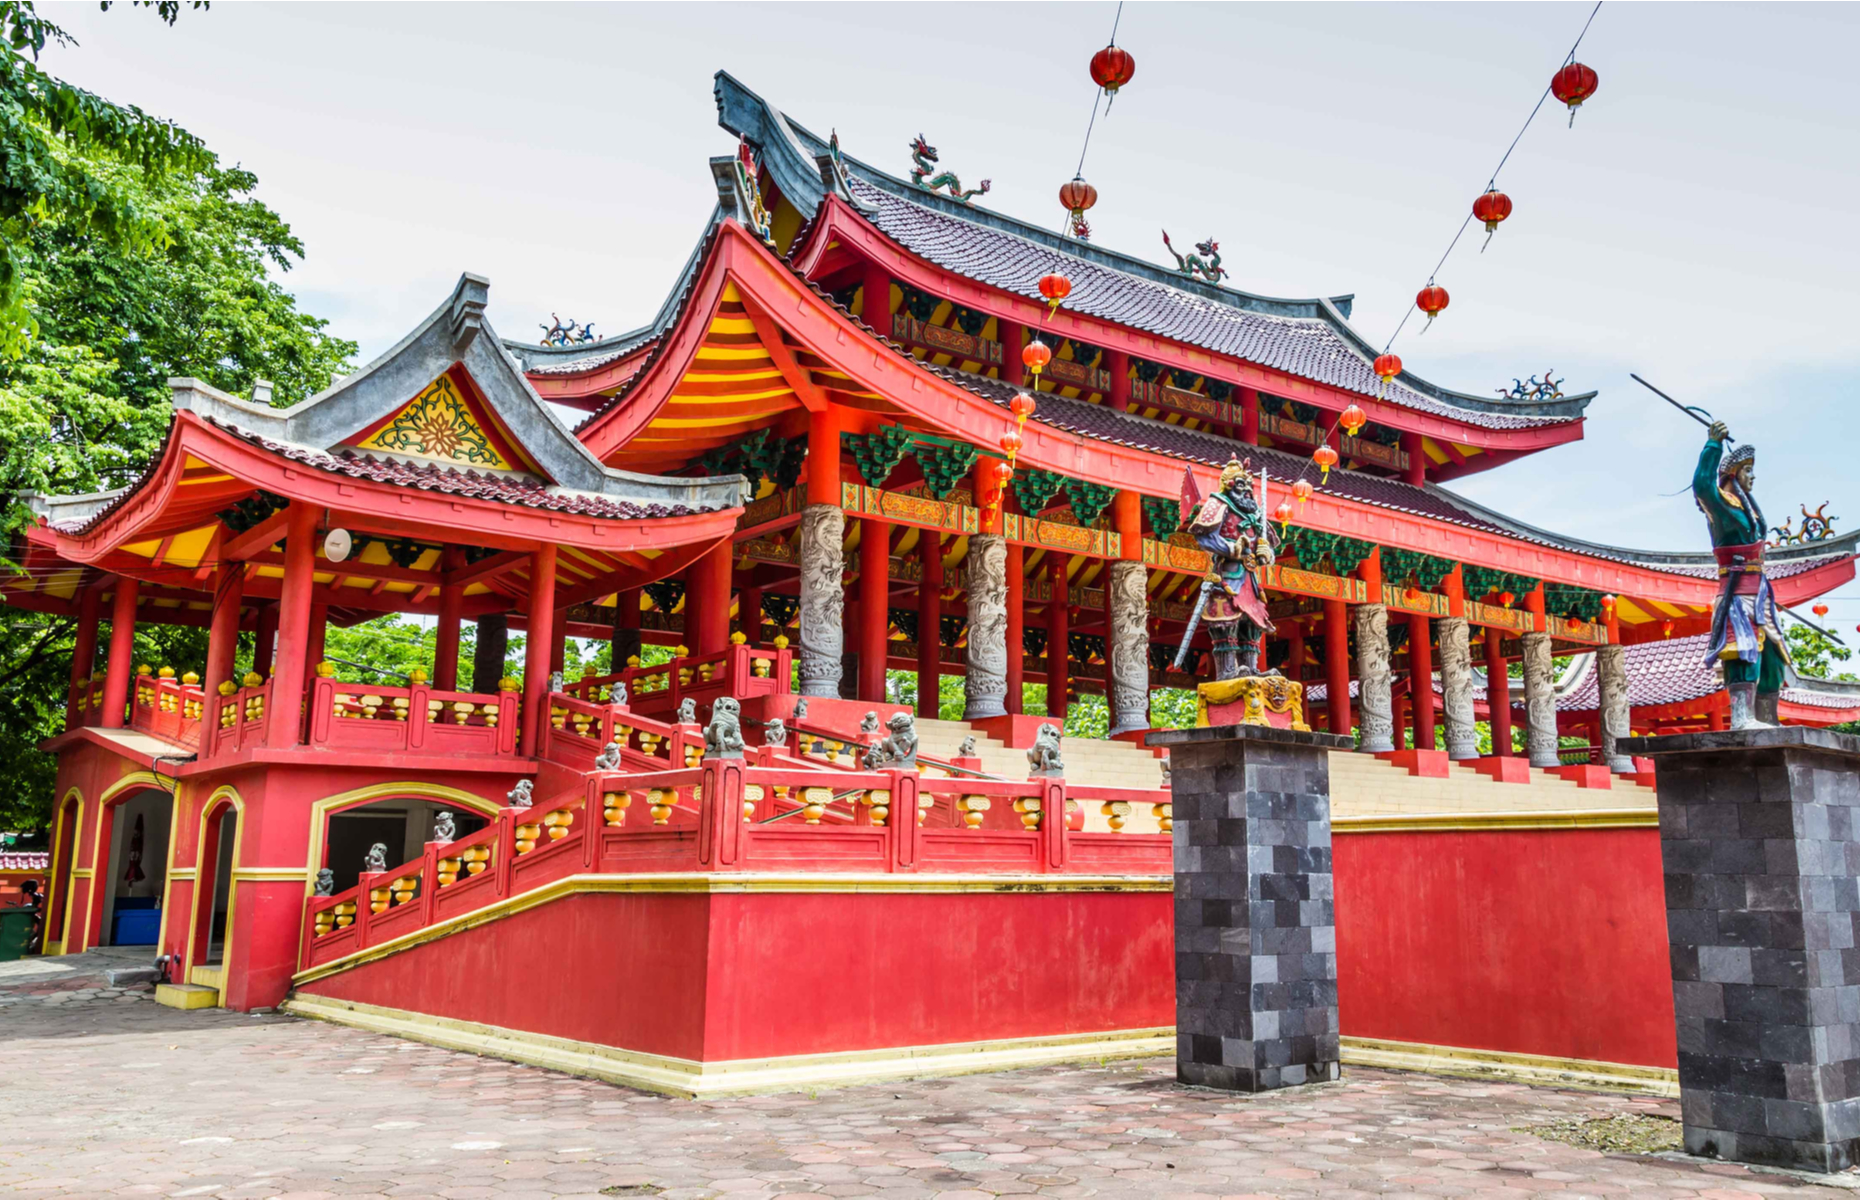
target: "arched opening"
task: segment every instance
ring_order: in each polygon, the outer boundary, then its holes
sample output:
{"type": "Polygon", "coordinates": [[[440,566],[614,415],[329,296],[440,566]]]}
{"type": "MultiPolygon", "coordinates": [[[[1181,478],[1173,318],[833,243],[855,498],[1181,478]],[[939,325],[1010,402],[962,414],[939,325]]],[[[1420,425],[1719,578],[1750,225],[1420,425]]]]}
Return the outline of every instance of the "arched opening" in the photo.
{"type": "Polygon", "coordinates": [[[106,809],[108,850],[94,883],[103,896],[97,945],[154,946],[159,939],[174,808],[172,793],[156,788],[142,788],[111,798],[106,809]]]}
{"type": "Polygon", "coordinates": [[[78,830],[82,824],[83,800],[74,790],[67,794],[59,806],[55,820],[50,868],[50,892],[44,926],[43,953],[50,954],[62,952],[68,934],[66,928],[68,922],[78,830]]]}
{"type": "Polygon", "coordinates": [[[328,812],[325,819],[322,860],[317,865],[333,871],[335,890],[341,891],[356,885],[371,848],[378,844],[385,846],[385,863],[390,869],[419,859],[441,812],[452,812],[456,838],[463,838],[485,827],[489,818],[456,801],[434,799],[416,794],[378,798],[328,812]]]}
{"type": "MultiPolygon", "coordinates": [[[[224,962],[232,928],[234,873],[237,864],[240,809],[230,797],[220,797],[211,803],[203,819],[198,859],[194,922],[189,955],[190,966],[217,970],[224,962]]],[[[189,982],[205,982],[189,974],[189,982]]]]}

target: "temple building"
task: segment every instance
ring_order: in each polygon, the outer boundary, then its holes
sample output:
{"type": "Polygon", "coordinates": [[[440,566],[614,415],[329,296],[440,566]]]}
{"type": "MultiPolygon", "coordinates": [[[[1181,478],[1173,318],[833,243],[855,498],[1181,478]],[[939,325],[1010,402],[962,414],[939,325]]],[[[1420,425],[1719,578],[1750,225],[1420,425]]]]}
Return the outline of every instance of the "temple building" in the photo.
{"type": "MultiPolygon", "coordinates": [[[[498,338],[484,317],[488,282],[467,273],[433,313],[373,363],[289,409],[176,379],[168,440],[141,480],[117,493],[39,498],[5,602],[77,620],[67,730],[46,744],[59,760],[47,949],[106,944],[123,897],[129,812],[154,813],[139,869],[161,877],[156,949],[172,958],[170,1001],[374,1013],[405,1012],[636,1052],[643,1067],[568,1066],[674,1090],[724,1086],[676,1065],[1111,1032],[1151,1048],[1169,1005],[1132,982],[1167,969],[1168,791],[1160,760],[1142,746],[1154,689],[1194,687],[1207,656],[1172,667],[1209,560],[1180,527],[1185,474],[1206,494],[1230,457],[1252,462],[1270,512],[1300,476],[1319,484],[1292,516],[1268,579],[1274,623],[1265,661],[1306,685],[1304,721],[1357,739],[1363,771],[1481,791],[1490,810],[1555,785],[1650,806],[1650,766],[1615,752],[1619,737],[1722,722],[1722,695],[1702,653],[1719,574],[1709,550],[1637,551],[1553,534],[1455,495],[1451,481],[1581,437],[1591,394],[1508,396],[1455,391],[1408,372],[1385,385],[1342,297],[1267,298],[1038,227],[867,165],[719,72],[719,120],[740,149],[710,160],[718,205],[652,325],[600,341],[542,345],[498,338]],[[1021,932],[1011,963],[1052,983],[1029,997],[947,998],[953,1016],[901,1030],[876,997],[798,1031],[755,1027],[758,995],[740,980],[691,1020],[629,997],[625,1019],[585,1012],[538,1026],[521,1020],[526,973],[501,958],[573,929],[573,905],[615,924],[618,948],[694,987],[720,959],[794,987],[814,941],[751,945],[721,932],[814,896],[802,883],[731,887],[729,873],[914,879],[895,899],[1021,932]],[[436,660],[394,687],[325,658],[325,631],[398,612],[437,620],[436,660]],[[1108,703],[1112,738],[1042,755],[1040,727],[1093,692],[1108,703]],[[133,631],[147,622],[205,627],[203,662],[136,664],[133,631]],[[1057,918],[1124,932],[1094,967],[1033,931],[1057,918]],[[1056,909],[1023,917],[1028,897],[925,886],[939,871],[961,880],[1013,873],[1056,909]],[[916,734],[872,757],[899,705],[886,674],[916,672],[916,734]],[[612,640],[612,672],[563,678],[569,638],[612,640]],[[470,997],[414,1004],[418,977],[478,971],[470,997]],[[963,680],[964,722],[937,721],[941,678],[963,680]],[[474,678],[459,678],[463,622],[476,622],[474,678]],[[522,672],[503,677],[508,632],[525,634],[522,672]],[[1056,311],[1038,288],[1054,272],[1072,284],[1056,311]],[[1026,684],[1045,684],[1045,711],[1025,711],[1026,684]],[[1321,444],[1338,460],[1321,480],[1309,464],[1321,444]],[[1022,352],[1037,339],[1051,356],[1035,373],[1022,352]],[[1350,405],[1367,418],[1352,435],[1335,427],[1350,405]],[[236,669],[242,633],[258,646],[249,670],[236,669]],[[679,928],[676,955],[647,934],[679,928]],[[738,708],[747,759],[731,757],[738,708]]],[[[1768,570],[1785,608],[1853,579],[1856,533],[1773,548],[1768,570]]],[[[1824,724],[1860,716],[1852,688],[1806,682],[1783,697],[1783,719],[1824,724]]],[[[943,977],[985,951],[913,944],[903,970],[934,992],[943,977]]],[[[835,954],[901,954],[863,926],[835,954]]],[[[625,971],[593,968],[582,989],[626,988],[625,971]]],[[[822,946],[846,913],[807,908],[822,946]]]]}

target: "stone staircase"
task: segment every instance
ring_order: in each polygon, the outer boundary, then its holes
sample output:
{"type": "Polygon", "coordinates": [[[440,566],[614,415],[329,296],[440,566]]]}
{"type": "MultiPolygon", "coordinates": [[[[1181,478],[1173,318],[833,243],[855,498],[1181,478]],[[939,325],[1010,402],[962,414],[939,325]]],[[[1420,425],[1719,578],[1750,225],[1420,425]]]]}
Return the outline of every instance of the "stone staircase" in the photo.
{"type": "MultiPolygon", "coordinates": [[[[1161,760],[1147,750],[1127,742],[1104,739],[1067,738],[1062,741],[1062,755],[1068,778],[1104,786],[1154,789],[1162,786],[1161,760]]],[[[998,740],[984,736],[963,722],[918,718],[916,725],[921,753],[937,759],[952,759],[964,738],[973,735],[984,772],[1014,779],[1026,778],[1029,769],[1025,750],[1007,747],[998,740]]]]}
{"type": "Polygon", "coordinates": [[[1586,789],[1541,769],[1530,770],[1531,783],[1500,783],[1460,763],[1450,764],[1448,778],[1419,777],[1385,760],[1352,752],[1331,752],[1332,818],[1417,814],[1527,812],[1611,809],[1650,809],[1655,807],[1655,790],[1617,776],[1609,789],[1586,789]]]}

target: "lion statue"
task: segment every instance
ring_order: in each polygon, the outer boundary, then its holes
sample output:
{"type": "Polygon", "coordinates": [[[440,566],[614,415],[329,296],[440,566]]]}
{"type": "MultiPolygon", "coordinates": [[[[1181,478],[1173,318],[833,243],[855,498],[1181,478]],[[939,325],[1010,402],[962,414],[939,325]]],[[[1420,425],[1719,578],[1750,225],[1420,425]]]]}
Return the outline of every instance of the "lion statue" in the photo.
{"type": "Polygon", "coordinates": [[[322,868],[317,873],[313,895],[320,897],[332,896],[334,892],[334,871],[329,868],[322,868]]]}
{"type": "Polygon", "coordinates": [[[521,779],[507,794],[508,806],[516,808],[530,808],[533,803],[533,781],[529,779],[521,779]]]}
{"type": "Polygon", "coordinates": [[[684,697],[681,702],[678,711],[678,724],[697,724],[696,701],[691,697],[684,697]]]}
{"type": "Polygon", "coordinates": [[[609,741],[597,756],[594,762],[594,769],[601,771],[613,771],[620,768],[622,756],[619,742],[609,741]]]}
{"type": "Polygon", "coordinates": [[[449,810],[442,810],[437,815],[434,822],[432,841],[443,844],[456,840],[457,836],[454,814],[449,810]]]}
{"type": "Polygon", "coordinates": [[[381,873],[387,871],[388,867],[386,856],[387,852],[387,847],[385,843],[375,843],[371,847],[366,857],[362,870],[366,873],[381,873]]]}
{"type": "Polygon", "coordinates": [[[1063,777],[1064,768],[1060,748],[1061,735],[1058,726],[1049,723],[1040,725],[1037,731],[1035,743],[1027,752],[1027,758],[1030,768],[1030,775],[1038,777],[1063,777]]]}
{"type": "Polygon", "coordinates": [[[770,719],[765,725],[765,744],[774,747],[785,747],[787,738],[787,728],[782,718],[776,717],[770,719]]]}
{"type": "MultiPolygon", "coordinates": [[[[743,758],[745,746],[740,727],[740,704],[735,698],[721,696],[713,703],[710,722],[705,728],[705,758],[743,758]]],[[[687,698],[687,704],[693,703],[687,698]]]]}

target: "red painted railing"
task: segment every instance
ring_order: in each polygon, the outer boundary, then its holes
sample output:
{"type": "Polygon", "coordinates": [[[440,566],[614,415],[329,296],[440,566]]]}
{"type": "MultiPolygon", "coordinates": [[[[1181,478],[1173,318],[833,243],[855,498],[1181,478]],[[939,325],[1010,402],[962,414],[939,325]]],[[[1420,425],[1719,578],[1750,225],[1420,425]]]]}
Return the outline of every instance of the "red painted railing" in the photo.
{"type": "Polygon", "coordinates": [[[1064,780],[923,779],[916,771],[823,771],[795,765],[759,765],[778,759],[773,748],[762,747],[745,759],[701,759],[695,767],[645,771],[590,771],[584,789],[526,809],[504,808],[483,831],[457,842],[427,845],[423,858],[384,873],[365,874],[354,889],[307,902],[300,968],[313,967],[577,874],[765,872],[1071,874],[1162,874],[1172,870],[1170,835],[1079,831],[1083,805],[1153,805],[1167,827],[1168,792],[1069,786],[1064,780]]]}
{"type": "Polygon", "coordinates": [[[725,695],[741,699],[789,692],[794,651],[788,648],[775,649],[733,645],[723,651],[703,656],[677,658],[661,666],[631,668],[614,674],[587,677],[567,684],[563,690],[577,699],[591,704],[609,698],[614,683],[625,683],[628,705],[634,711],[663,719],[674,717],[685,697],[695,698],[704,717],[711,701],[725,695]]]}
{"type": "Polygon", "coordinates": [[[103,725],[103,699],[105,688],[105,678],[100,675],[68,688],[67,729],[89,726],[94,727],[103,725]]]}
{"type": "MultiPolygon", "coordinates": [[[[270,681],[258,681],[236,689],[229,683],[221,685],[221,694],[209,699],[200,752],[202,759],[225,753],[235,753],[243,748],[262,743],[271,699],[272,685],[270,681]]],[[[258,679],[257,675],[247,675],[247,681],[258,679]]]]}
{"type": "Polygon", "coordinates": [[[314,748],[425,752],[443,755],[516,756],[519,730],[518,693],[480,694],[437,690],[420,680],[405,688],[383,688],[344,682],[329,676],[313,680],[308,709],[307,745],[314,748]]]}
{"type": "Polygon", "coordinates": [[[180,745],[198,748],[206,698],[197,676],[190,672],[182,679],[176,679],[172,668],[164,667],[159,674],[139,670],[132,689],[129,727],[180,745]]]}
{"type": "Polygon", "coordinates": [[[695,766],[702,754],[704,740],[702,727],[695,724],[667,724],[640,713],[631,706],[589,702],[564,692],[549,695],[550,716],[538,737],[537,756],[579,770],[593,770],[595,759],[609,742],[621,745],[623,769],[650,771],[695,766]]]}

